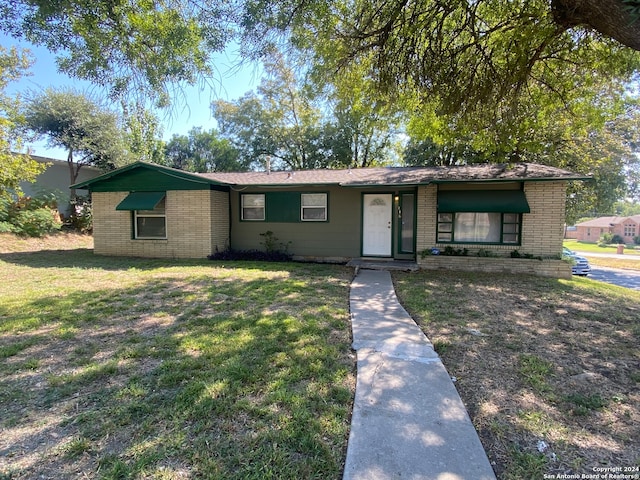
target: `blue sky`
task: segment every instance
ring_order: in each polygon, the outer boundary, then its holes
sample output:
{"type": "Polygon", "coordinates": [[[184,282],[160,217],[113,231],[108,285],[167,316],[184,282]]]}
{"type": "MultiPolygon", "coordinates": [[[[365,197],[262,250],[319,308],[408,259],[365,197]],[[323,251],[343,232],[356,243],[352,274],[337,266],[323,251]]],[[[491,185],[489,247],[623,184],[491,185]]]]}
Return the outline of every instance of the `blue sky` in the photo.
{"type": "MultiPolygon", "coordinates": [[[[171,114],[159,113],[163,128],[163,137],[166,141],[174,134],[184,135],[193,127],[213,128],[217,125],[211,115],[210,104],[214,99],[232,100],[238,98],[250,90],[255,90],[259,83],[261,69],[255,65],[248,65],[241,68],[234,68],[239,61],[232,46],[227,51],[214,57],[214,65],[218,75],[213,89],[209,87],[190,87],[184,89],[184,100],[178,100],[171,114]]],[[[3,47],[9,48],[13,45],[30,50],[36,62],[30,70],[31,75],[9,85],[7,89],[7,94],[25,93],[29,91],[39,91],[51,87],[70,87],[77,90],[90,92],[98,95],[102,93],[99,88],[87,82],[77,80],[57,72],[55,56],[43,47],[37,47],[25,42],[21,42],[1,34],[0,41],[3,47]]],[[[33,154],[60,159],[66,158],[65,151],[48,148],[45,141],[29,144],[33,154]]]]}

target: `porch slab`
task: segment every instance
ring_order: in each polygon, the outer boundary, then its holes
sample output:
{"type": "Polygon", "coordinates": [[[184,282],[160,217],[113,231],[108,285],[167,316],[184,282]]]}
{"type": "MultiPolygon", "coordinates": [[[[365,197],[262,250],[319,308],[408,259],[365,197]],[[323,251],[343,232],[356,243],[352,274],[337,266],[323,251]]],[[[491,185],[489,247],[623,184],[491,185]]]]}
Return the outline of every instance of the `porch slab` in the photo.
{"type": "Polygon", "coordinates": [[[389,271],[393,270],[404,271],[416,271],[420,269],[419,265],[415,261],[411,260],[383,259],[385,258],[353,258],[345,265],[356,268],[356,270],[362,269],[373,270],[385,270],[389,271]]]}

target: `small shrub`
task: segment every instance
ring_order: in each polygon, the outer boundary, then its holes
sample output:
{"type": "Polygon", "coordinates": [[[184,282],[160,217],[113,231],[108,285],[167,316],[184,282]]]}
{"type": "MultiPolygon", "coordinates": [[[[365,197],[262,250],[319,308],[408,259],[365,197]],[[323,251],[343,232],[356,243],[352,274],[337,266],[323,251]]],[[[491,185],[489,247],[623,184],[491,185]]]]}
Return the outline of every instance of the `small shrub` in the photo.
{"type": "Polygon", "coordinates": [[[639,245],[640,245],[640,235],[633,237],[634,244],[639,245]]]}
{"type": "Polygon", "coordinates": [[[15,228],[11,223],[4,221],[0,221],[0,233],[15,233],[15,228]]]}
{"type": "Polygon", "coordinates": [[[19,211],[13,220],[17,234],[33,237],[40,237],[54,232],[60,229],[61,223],[56,211],[46,208],[41,208],[34,210],[19,211]]]}
{"type": "Polygon", "coordinates": [[[441,254],[441,250],[435,247],[431,247],[423,250],[420,252],[421,258],[425,258],[429,256],[435,255],[436,256],[441,254]]]}
{"type": "Polygon", "coordinates": [[[291,242],[285,243],[280,242],[279,240],[272,231],[269,231],[259,234],[264,240],[260,243],[264,246],[267,253],[271,253],[282,252],[287,254],[291,242]]]}
{"type": "Polygon", "coordinates": [[[467,256],[469,252],[467,248],[457,249],[454,248],[450,246],[446,246],[444,250],[441,253],[441,255],[450,256],[467,256]]]}
{"type": "Polygon", "coordinates": [[[612,243],[613,235],[614,234],[608,233],[602,233],[597,243],[600,246],[604,246],[608,245],[612,243]]]}
{"type": "Polygon", "coordinates": [[[517,250],[515,250],[510,253],[511,258],[519,258],[530,259],[534,259],[542,261],[543,260],[542,256],[537,256],[533,254],[529,253],[521,253],[517,250]]]}
{"type": "Polygon", "coordinates": [[[72,214],[68,221],[67,225],[72,228],[82,233],[91,233],[93,226],[93,222],[92,207],[90,199],[87,197],[78,197],[71,202],[72,214]]]}
{"type": "Polygon", "coordinates": [[[625,242],[623,238],[620,235],[607,232],[608,233],[603,233],[600,237],[598,241],[598,246],[604,246],[614,244],[624,244],[625,242]]]}
{"type": "Polygon", "coordinates": [[[484,249],[480,249],[477,253],[477,256],[480,257],[497,257],[498,255],[497,253],[491,250],[484,249]]]}
{"type": "Polygon", "coordinates": [[[616,234],[612,236],[612,242],[610,243],[617,244],[623,244],[625,243],[624,239],[620,235],[616,234]]]}
{"type": "Polygon", "coordinates": [[[7,233],[14,233],[18,235],[37,237],[44,236],[60,229],[62,223],[58,214],[56,198],[53,194],[44,194],[37,197],[20,197],[15,201],[11,201],[4,197],[0,202],[0,232],[7,233]]]}

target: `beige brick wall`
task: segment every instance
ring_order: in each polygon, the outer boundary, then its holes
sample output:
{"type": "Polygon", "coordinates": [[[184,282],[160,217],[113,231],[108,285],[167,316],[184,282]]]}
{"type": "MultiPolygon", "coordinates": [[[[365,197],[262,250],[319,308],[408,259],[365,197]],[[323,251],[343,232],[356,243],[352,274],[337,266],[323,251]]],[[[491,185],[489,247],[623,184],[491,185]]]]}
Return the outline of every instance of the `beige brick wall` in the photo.
{"type": "Polygon", "coordinates": [[[529,253],[542,256],[551,256],[560,254],[562,250],[562,244],[564,233],[564,229],[566,201],[566,182],[558,181],[551,182],[534,182],[525,184],[525,193],[532,212],[523,216],[522,245],[519,250],[524,253],[529,253]]]}
{"type": "Polygon", "coordinates": [[[473,256],[444,256],[440,255],[425,257],[424,259],[418,258],[418,262],[421,268],[427,270],[477,271],[491,273],[499,273],[526,274],[565,279],[571,278],[571,267],[569,263],[561,260],[553,260],[547,259],[543,260],[529,259],[495,258],[488,258],[473,256]]]}
{"type": "Polygon", "coordinates": [[[211,191],[211,253],[218,251],[224,251],[229,248],[230,244],[230,215],[229,192],[211,191]]]}
{"type": "MultiPolygon", "coordinates": [[[[133,239],[131,211],[116,211],[116,207],[130,192],[96,192],[92,194],[94,214],[94,250],[95,254],[166,258],[203,258],[212,253],[212,233],[214,229],[212,219],[212,201],[215,195],[222,193],[205,190],[196,191],[167,191],[166,203],[167,240],[145,240],[133,239]]],[[[216,242],[223,241],[224,234],[217,232],[216,242]]],[[[224,215],[217,215],[218,227],[224,219],[224,215]]]]}
{"type": "MultiPolygon", "coordinates": [[[[499,245],[482,246],[459,244],[452,245],[456,248],[468,248],[472,256],[481,248],[491,250],[503,256],[509,256],[512,251],[516,249],[523,253],[546,257],[561,253],[564,230],[566,183],[558,181],[526,183],[524,190],[532,213],[523,214],[521,246],[499,245]]],[[[444,249],[448,244],[436,244],[437,206],[437,185],[431,185],[418,187],[418,194],[417,216],[418,220],[417,231],[417,244],[418,260],[420,261],[420,251],[434,247],[444,249]]]]}
{"type": "Polygon", "coordinates": [[[426,186],[419,186],[417,194],[417,220],[416,231],[416,250],[418,253],[418,259],[421,251],[435,247],[437,219],[437,185],[428,185],[426,186]]]}

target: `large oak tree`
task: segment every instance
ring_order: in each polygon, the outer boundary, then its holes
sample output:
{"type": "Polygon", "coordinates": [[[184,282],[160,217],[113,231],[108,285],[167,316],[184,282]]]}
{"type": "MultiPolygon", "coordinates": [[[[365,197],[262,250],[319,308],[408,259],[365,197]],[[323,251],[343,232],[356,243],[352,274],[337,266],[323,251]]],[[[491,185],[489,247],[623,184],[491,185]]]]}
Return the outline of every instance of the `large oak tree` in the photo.
{"type": "Polygon", "coordinates": [[[245,55],[258,55],[271,51],[273,40],[283,40],[279,33],[292,34],[293,45],[323,52],[316,58],[325,62],[330,51],[336,67],[374,54],[370,75],[378,80],[380,89],[392,91],[407,88],[437,97],[446,111],[469,111],[487,105],[503,107],[527,89],[531,82],[545,86],[557,96],[597,75],[616,78],[627,77],[637,69],[640,46],[640,0],[336,0],[241,0],[222,2],[171,0],[68,0],[60,3],[47,0],[0,0],[0,29],[42,45],[59,54],[59,67],[67,73],[111,87],[114,96],[133,89],[166,105],[171,96],[171,84],[195,84],[213,75],[212,55],[224,49],[232,38],[242,37],[245,55]]]}

